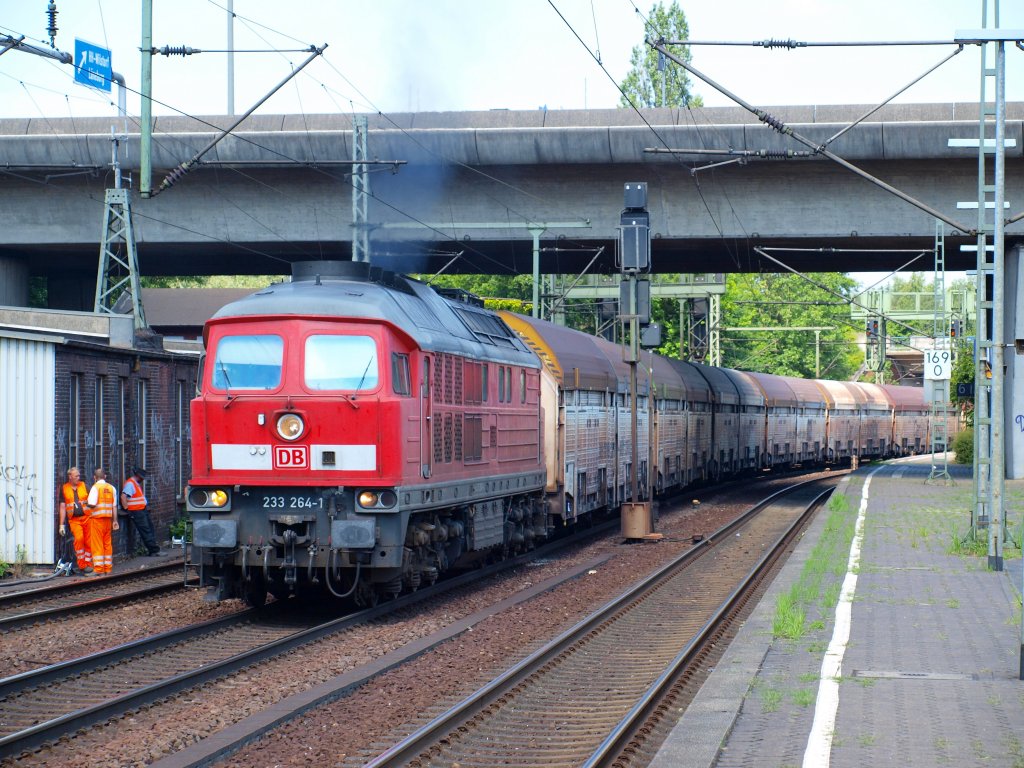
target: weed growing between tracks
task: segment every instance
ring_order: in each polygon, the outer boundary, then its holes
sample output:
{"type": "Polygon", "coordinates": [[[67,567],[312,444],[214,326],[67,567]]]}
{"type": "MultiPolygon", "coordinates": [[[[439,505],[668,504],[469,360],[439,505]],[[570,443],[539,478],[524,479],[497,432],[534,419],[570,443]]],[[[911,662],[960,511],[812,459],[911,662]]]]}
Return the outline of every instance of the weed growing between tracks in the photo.
{"type": "Polygon", "coordinates": [[[807,624],[807,608],[816,603],[820,615],[829,615],[836,604],[841,590],[842,579],[845,575],[856,522],[856,510],[852,509],[846,495],[832,493],[827,506],[829,513],[822,536],[812,550],[799,578],[788,591],[777,598],[773,620],[773,635],[778,638],[799,639],[809,630],[824,628],[821,619],[807,624]]]}

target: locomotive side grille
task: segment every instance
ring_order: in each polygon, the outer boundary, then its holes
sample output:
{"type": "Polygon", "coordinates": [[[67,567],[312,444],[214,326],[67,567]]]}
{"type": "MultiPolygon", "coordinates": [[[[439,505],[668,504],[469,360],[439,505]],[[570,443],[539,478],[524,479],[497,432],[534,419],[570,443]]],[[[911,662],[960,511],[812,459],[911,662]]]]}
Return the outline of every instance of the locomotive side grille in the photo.
{"type": "Polygon", "coordinates": [[[453,414],[447,412],[444,416],[444,433],[443,437],[444,459],[444,463],[451,463],[453,459],[453,414]]]}
{"type": "Polygon", "coordinates": [[[435,463],[441,463],[443,459],[443,427],[442,420],[435,418],[433,421],[433,454],[435,463]]]}
{"type": "Polygon", "coordinates": [[[463,385],[463,361],[461,358],[454,361],[454,366],[453,400],[453,404],[462,405],[464,392],[463,385]]]}
{"type": "Polygon", "coordinates": [[[444,393],[443,389],[444,377],[444,355],[437,355],[435,358],[434,373],[434,380],[433,395],[435,402],[443,402],[444,393]]]}
{"type": "Polygon", "coordinates": [[[449,404],[453,404],[453,357],[450,355],[444,355],[444,403],[449,404]]]}
{"type": "Polygon", "coordinates": [[[454,456],[455,460],[461,462],[463,459],[463,418],[461,414],[456,414],[454,418],[454,456]]]}

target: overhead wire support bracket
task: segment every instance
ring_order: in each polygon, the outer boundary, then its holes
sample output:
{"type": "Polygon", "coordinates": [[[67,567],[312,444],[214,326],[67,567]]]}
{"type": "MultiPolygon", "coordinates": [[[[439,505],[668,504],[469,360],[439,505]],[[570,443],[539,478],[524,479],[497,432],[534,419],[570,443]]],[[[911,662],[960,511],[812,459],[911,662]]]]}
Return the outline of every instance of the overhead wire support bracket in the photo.
{"type": "Polygon", "coordinates": [[[200,163],[200,159],[236,128],[272,96],[300,72],[326,49],[327,43],[320,47],[310,46],[310,56],[297,67],[262,98],[226,129],[225,129],[201,150],[167,174],[159,186],[151,194],[151,198],[168,189],[200,163]]]}
{"type": "Polygon", "coordinates": [[[642,152],[652,154],[693,155],[706,155],[729,156],[734,159],[721,161],[697,167],[690,168],[690,173],[694,176],[699,172],[731,164],[747,165],[750,158],[771,160],[775,159],[780,160],[815,157],[815,153],[809,151],[789,150],[738,150],[734,149],[656,148],[645,148],[642,152]]]}
{"type": "Polygon", "coordinates": [[[644,153],[660,154],[723,155],[760,159],[788,159],[814,157],[816,153],[808,151],[796,150],[769,150],[765,149],[755,150],[717,149],[677,148],[644,148],[644,153]]]}
{"type": "MultiPolygon", "coordinates": [[[[847,303],[863,310],[870,314],[875,312],[874,308],[868,306],[858,301],[856,297],[845,296],[833,290],[811,280],[792,267],[768,253],[769,250],[801,250],[799,249],[787,249],[769,248],[761,246],[753,246],[754,252],[780,266],[785,270],[801,277],[811,284],[833,295],[847,303]]],[[[886,321],[900,326],[907,331],[915,332],[915,328],[895,318],[885,317],[886,321]]],[[[922,351],[908,344],[904,344],[907,348],[917,351],[922,351]]],[[[931,248],[927,251],[921,253],[931,252],[931,248]]]]}
{"type": "Polygon", "coordinates": [[[22,35],[17,38],[8,35],[0,36],[0,55],[10,50],[18,50],[23,51],[47,58],[54,59],[64,64],[73,64],[74,60],[72,54],[56,49],[48,49],[24,42],[26,37],[22,35]]]}
{"type": "MultiPolygon", "coordinates": [[[[656,40],[646,38],[647,44],[680,66],[754,115],[781,134],[790,136],[795,140],[808,147],[815,153],[827,158],[848,170],[956,229],[969,234],[975,234],[977,230],[949,217],[902,191],[890,185],[827,149],[825,145],[811,141],[763,109],[757,108],[715,81],[669,50],[668,45],[694,44],[686,41],[676,41],[668,42],[663,38],[656,40]]],[[[918,43],[907,42],[903,44],[939,45],[959,45],[959,42],[945,41],[925,41],[918,43]]],[[[819,43],[815,45],[855,45],[839,43],[819,43]]],[[[856,45],[872,45],[869,43],[856,43],[856,45]]],[[[892,45],[899,43],[886,43],[892,45]]]]}
{"type": "Polygon", "coordinates": [[[165,45],[159,48],[155,47],[148,49],[152,55],[175,56],[185,56],[204,53],[303,53],[311,52],[312,47],[296,49],[202,49],[185,46],[169,46],[165,45]]]}

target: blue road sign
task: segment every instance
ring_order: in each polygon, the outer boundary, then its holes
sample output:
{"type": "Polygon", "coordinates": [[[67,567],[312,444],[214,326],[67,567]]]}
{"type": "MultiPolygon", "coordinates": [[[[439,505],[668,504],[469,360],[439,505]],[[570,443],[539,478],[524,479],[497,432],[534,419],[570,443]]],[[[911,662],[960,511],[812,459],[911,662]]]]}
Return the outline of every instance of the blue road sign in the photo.
{"type": "Polygon", "coordinates": [[[111,90],[111,81],[112,71],[110,50],[95,45],[76,38],[75,45],[75,81],[84,85],[108,92],[111,90]]]}

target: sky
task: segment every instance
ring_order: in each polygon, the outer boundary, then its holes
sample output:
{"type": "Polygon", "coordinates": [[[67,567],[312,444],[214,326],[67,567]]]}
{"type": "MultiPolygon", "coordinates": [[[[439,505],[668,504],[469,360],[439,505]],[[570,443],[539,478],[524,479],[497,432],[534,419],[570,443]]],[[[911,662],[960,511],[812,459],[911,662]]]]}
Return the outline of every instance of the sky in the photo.
{"type": "MultiPolygon", "coordinates": [[[[281,2],[277,0],[235,0],[235,49],[268,51],[329,45],[324,54],[259,110],[264,113],[600,108],[617,106],[619,95],[615,86],[628,72],[631,47],[640,44],[650,3],[628,0],[358,0],[281,2]]],[[[983,0],[727,0],[683,1],[692,40],[749,42],[771,38],[818,42],[951,40],[958,29],[980,29],[983,0]]],[[[884,100],[943,58],[952,49],[933,47],[853,47],[770,50],[745,46],[694,46],[692,65],[753,104],[867,104],[884,100]]],[[[212,52],[183,57],[154,58],[154,113],[223,114],[227,113],[227,55],[215,51],[227,48],[227,0],[154,0],[153,44],[198,48],[212,52]]],[[[0,56],[0,117],[114,115],[116,99],[73,82],[73,68],[19,51],[0,56]]],[[[58,0],[56,48],[73,53],[76,37],[112,50],[112,65],[136,91],[140,81],[141,3],[136,0],[58,0]]],[[[243,112],[307,57],[302,53],[256,52],[235,55],[235,112],[243,112]]],[[[977,101],[980,63],[973,46],[897,99],[904,102],[977,101]]],[[[0,32],[48,46],[46,0],[0,0],[0,32]]],[[[1007,98],[1024,100],[1024,50],[1008,51],[1007,98]]],[[[1003,1],[1000,27],[1024,29],[1024,3],[1003,1]]],[[[700,82],[693,87],[709,107],[732,103],[712,88],[700,82]]],[[[129,94],[128,111],[139,113],[139,97],[129,94]]]]}
{"type": "MultiPolygon", "coordinates": [[[[261,114],[472,110],[612,108],[619,102],[618,84],[629,70],[631,49],[642,42],[650,0],[292,0],[234,0],[234,48],[260,51],[235,54],[235,114],[258,101],[308,56],[294,50],[327,44],[327,50],[259,109],[261,114]]],[[[983,0],[683,0],[692,41],[739,41],[740,46],[693,46],[693,66],[754,105],[873,104],[887,99],[951,53],[950,46],[819,47],[769,50],[745,44],[770,38],[815,42],[859,42],[953,40],[958,30],[982,28],[983,0]]],[[[186,57],[154,57],[153,114],[223,115],[228,112],[226,54],[229,0],[154,0],[153,46],[186,46],[210,52],[186,57]]],[[[116,116],[116,97],[75,83],[73,68],[17,50],[0,56],[0,118],[116,116]]],[[[56,48],[73,54],[76,37],[112,51],[112,66],[136,92],[140,83],[141,2],[134,0],[58,0],[56,48]]],[[[970,47],[895,99],[904,103],[978,101],[980,61],[977,47],[970,47]]],[[[0,0],[0,35],[26,36],[26,42],[48,46],[46,0],[0,0]]],[[[1007,53],[1007,99],[1024,102],[1024,51],[1011,47],[1007,53]]],[[[999,27],[1024,30],[1024,2],[1002,0],[999,27]]],[[[729,98],[698,81],[691,86],[708,107],[731,105],[729,98]]],[[[127,112],[138,116],[140,98],[128,93],[127,112]]]]}

